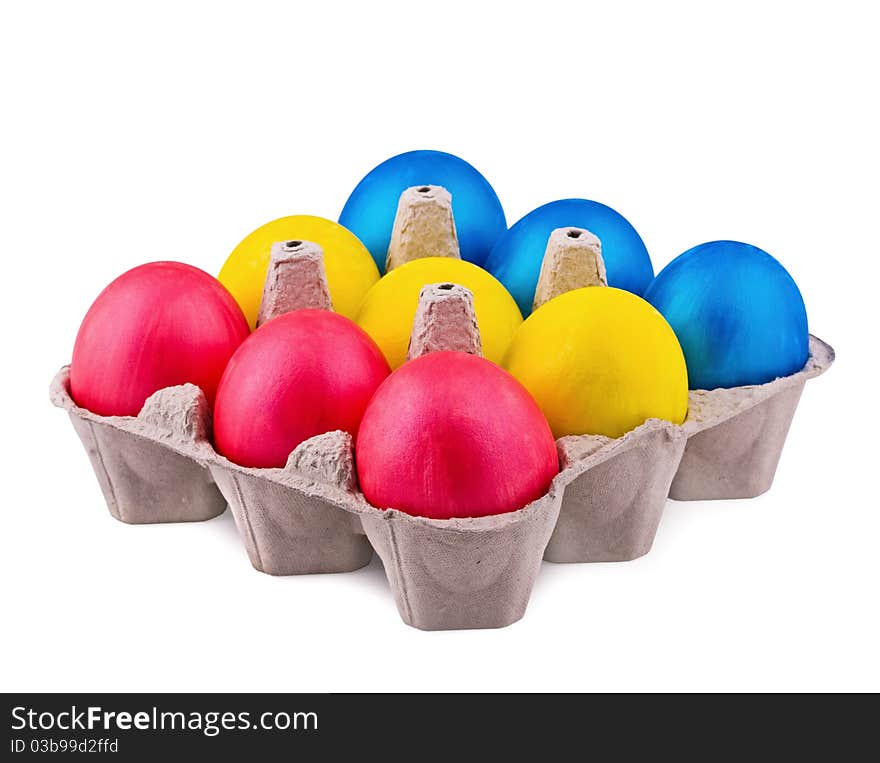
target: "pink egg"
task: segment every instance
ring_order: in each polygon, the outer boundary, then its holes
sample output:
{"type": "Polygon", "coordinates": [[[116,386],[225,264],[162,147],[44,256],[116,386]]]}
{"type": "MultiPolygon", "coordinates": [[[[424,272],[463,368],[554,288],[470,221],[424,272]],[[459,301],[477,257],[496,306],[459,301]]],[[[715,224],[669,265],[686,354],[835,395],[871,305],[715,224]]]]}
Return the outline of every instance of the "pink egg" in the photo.
{"type": "Polygon", "coordinates": [[[194,267],[179,262],[154,262],[137,267],[121,275],[102,291],[83,320],[76,339],[70,371],[70,393],[78,405],[100,415],[137,415],[148,397],[159,389],[185,383],[194,383],[204,391],[209,401],[213,401],[219,380],[230,358],[249,333],[247,322],[232,296],[214,277],[194,267]]]}
{"type": "Polygon", "coordinates": [[[382,384],[369,404],[361,424],[356,450],[356,462],[361,488],[366,498],[375,506],[433,518],[473,517],[517,511],[546,492],[559,467],[554,438],[540,409],[522,385],[501,368],[485,359],[459,352],[435,352],[405,363],[382,384]]]}
{"type": "Polygon", "coordinates": [[[390,371],[384,356],[370,337],[349,318],[324,310],[298,310],[273,319],[259,328],[242,344],[229,363],[220,383],[215,408],[214,433],[217,450],[236,464],[252,467],[282,467],[293,449],[307,438],[334,430],[344,430],[356,436],[367,403],[390,371]]]}

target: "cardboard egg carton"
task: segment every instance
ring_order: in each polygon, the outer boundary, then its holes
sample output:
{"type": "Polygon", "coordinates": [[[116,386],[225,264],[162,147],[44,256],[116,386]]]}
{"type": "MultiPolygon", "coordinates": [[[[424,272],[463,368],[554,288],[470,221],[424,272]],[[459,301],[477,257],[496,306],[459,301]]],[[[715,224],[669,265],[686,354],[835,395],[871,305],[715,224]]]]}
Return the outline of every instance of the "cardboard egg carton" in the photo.
{"type": "MultiPolygon", "coordinates": [[[[138,417],[101,417],[76,406],[69,393],[69,369],[63,368],[52,384],[52,402],[67,410],[89,454],[113,516],[126,522],[189,521],[216,517],[228,503],[253,566],[264,573],[280,575],[353,571],[369,563],[374,549],[380,557],[401,616],[408,624],[425,629],[502,627],[521,618],[562,503],[566,476],[557,475],[547,494],[518,511],[484,518],[435,520],[370,506],[357,489],[352,436],[344,432],[331,432],[311,438],[293,450],[284,468],[247,468],[232,463],[214,450],[210,441],[210,410],[202,390],[190,384],[162,389],[150,397],[138,417]]],[[[479,352],[479,340],[471,293],[461,286],[442,284],[424,288],[414,326],[410,356],[443,349],[479,352]]],[[[275,301],[273,291],[268,284],[263,304],[275,301]]],[[[273,254],[273,270],[285,270],[282,261],[273,254]]],[[[287,275],[309,271],[298,262],[287,275]]]]}
{"type": "MultiPolygon", "coordinates": [[[[128,524],[195,521],[216,517],[229,505],[253,567],[270,575],[288,575],[353,571],[369,563],[374,550],[380,557],[400,614],[405,623],[423,629],[503,627],[522,617],[543,558],[555,562],[625,561],[649,552],[670,489],[674,498],[731,497],[742,490],[759,492],[769,486],[803,383],[828,368],[834,357],[829,347],[811,336],[811,359],[800,373],[761,386],[691,393],[691,413],[683,426],[652,419],[618,439],[587,435],[558,439],[560,470],[544,496],[517,511],[490,517],[434,520],[368,504],[358,489],[351,436],[343,432],[328,432],[299,444],[282,469],[255,469],[235,465],[216,452],[211,443],[211,413],[203,392],[191,384],[160,390],[150,397],[137,417],[102,417],[78,407],[70,397],[68,368],[60,370],[51,387],[52,402],[67,411],[86,449],[112,515],[128,524]]],[[[274,245],[260,312],[260,323],[295,308],[331,309],[319,246],[293,240],[274,245]]],[[[424,287],[412,330],[409,358],[444,348],[480,354],[480,340],[470,291],[452,283],[424,287]]],[[[535,301],[546,301],[562,291],[606,282],[599,241],[587,231],[569,228],[552,232],[535,301]]],[[[449,195],[432,186],[407,191],[416,201],[401,200],[388,266],[426,255],[413,228],[420,219],[433,227],[432,238],[449,246],[443,256],[458,256],[449,195]]]]}

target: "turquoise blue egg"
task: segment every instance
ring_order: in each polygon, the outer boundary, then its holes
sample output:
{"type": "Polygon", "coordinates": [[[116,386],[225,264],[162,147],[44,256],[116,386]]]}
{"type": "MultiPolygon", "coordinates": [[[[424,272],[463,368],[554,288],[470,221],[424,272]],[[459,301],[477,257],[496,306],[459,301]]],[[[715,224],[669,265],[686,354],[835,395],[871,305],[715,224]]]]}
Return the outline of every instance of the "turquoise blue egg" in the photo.
{"type": "Polygon", "coordinates": [[[350,196],[339,217],[339,223],[354,233],[370,251],[379,268],[383,272],[399,198],[403,191],[413,186],[428,185],[442,186],[451,193],[453,214],[462,258],[481,266],[495,242],[507,230],[506,219],[500,201],[488,181],[469,163],[451,154],[430,150],[418,150],[397,155],[380,164],[361,180],[350,196]]]}
{"type": "Polygon", "coordinates": [[[578,227],[590,231],[600,239],[609,285],[641,295],[653,278],[653,268],[645,245],[633,226],[615,210],[598,202],[581,199],[566,199],[548,203],[534,210],[518,221],[496,243],[485,266],[512,294],[525,317],[530,313],[548,239],[553,230],[563,227],[578,227]]]}
{"type": "Polygon", "coordinates": [[[809,358],[809,337],[806,309],[799,288],[784,267],[771,255],[755,246],[733,241],[716,241],[699,245],[678,256],[658,274],[644,296],[667,320],[677,335],[685,356],[691,389],[710,389],[762,384],[799,371],[809,358]]]}

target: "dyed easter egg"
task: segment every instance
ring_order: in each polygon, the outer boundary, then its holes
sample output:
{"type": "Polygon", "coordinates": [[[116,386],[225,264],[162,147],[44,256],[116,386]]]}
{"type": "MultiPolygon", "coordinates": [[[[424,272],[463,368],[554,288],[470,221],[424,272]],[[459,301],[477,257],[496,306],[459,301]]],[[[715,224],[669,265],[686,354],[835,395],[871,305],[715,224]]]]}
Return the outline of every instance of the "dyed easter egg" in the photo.
{"type": "Polygon", "coordinates": [[[277,219],[262,226],[251,233],[234,249],[223,266],[218,277],[236,299],[246,316],[251,327],[255,327],[273,243],[290,240],[303,240],[318,244],[323,249],[323,261],[334,311],[352,319],[365,293],[379,279],[379,273],[368,251],[353,233],[336,223],[320,217],[305,215],[297,215],[277,219]]]}
{"type": "Polygon", "coordinates": [[[481,335],[483,355],[494,362],[500,362],[522,318],[513,299],[500,283],[487,272],[475,265],[461,260],[445,257],[433,257],[414,260],[392,270],[370,289],[363,301],[355,320],[377,343],[392,368],[397,368],[405,361],[412,327],[422,287],[429,284],[449,282],[464,286],[473,293],[475,311],[481,335]]]}
{"type": "Polygon", "coordinates": [[[380,164],[361,180],[349,197],[339,217],[339,222],[357,235],[370,251],[380,271],[383,272],[400,194],[408,188],[423,185],[436,185],[444,187],[451,194],[453,214],[462,258],[481,265],[496,240],[506,229],[506,220],[500,201],[488,181],[470,164],[454,155],[432,150],[417,150],[397,155],[380,164]]]}
{"type": "Polygon", "coordinates": [[[731,241],[717,241],[699,245],[683,253],[665,267],[647,290],[645,297],[662,313],[677,335],[686,359],[691,389],[725,388],[765,383],[799,371],[809,358],[809,337],[806,309],[798,287],[783,266],[768,253],[752,245],[731,241]]]}
{"type": "Polygon", "coordinates": [[[598,202],[581,199],[566,199],[548,203],[534,210],[518,221],[495,244],[484,267],[502,282],[515,299],[524,317],[530,314],[543,259],[549,237],[553,230],[564,227],[576,227],[588,230],[599,238],[609,285],[641,295],[653,279],[653,268],[645,245],[633,226],[618,212],[598,202]]]}
{"type": "Polygon", "coordinates": [[[221,376],[230,358],[249,333],[247,323],[234,299],[216,279],[197,268],[179,262],[153,262],[131,269],[117,278],[101,292],[86,314],[76,338],[70,372],[70,393],[77,405],[103,416],[137,416],[149,395],[163,388],[188,383],[198,385],[212,403],[221,376]]]}
{"type": "Polygon", "coordinates": [[[328,311],[304,309],[281,315],[262,325],[242,344],[229,363],[218,387],[214,417],[214,433],[216,449],[234,463],[251,467],[283,467],[291,451],[306,439],[329,431],[344,430],[355,436],[368,401],[390,370],[381,353],[371,339],[348,318],[328,311]]]}
{"type": "Polygon", "coordinates": [[[396,371],[379,387],[364,416],[356,446],[356,460],[361,489],[369,502],[382,509],[393,508],[416,515],[439,519],[492,515],[520,509],[545,493],[558,469],[558,458],[552,434],[540,410],[522,386],[498,366],[477,356],[456,352],[436,352],[412,360],[396,371]]]}
{"type": "Polygon", "coordinates": [[[597,434],[615,438],[640,425],[648,418],[660,418],[676,423],[684,422],[688,407],[688,387],[685,360],[675,334],[659,312],[643,299],[626,291],[609,287],[587,287],[567,292],[545,303],[527,318],[515,335],[503,364],[534,397],[550,424],[554,436],[597,434]]]}

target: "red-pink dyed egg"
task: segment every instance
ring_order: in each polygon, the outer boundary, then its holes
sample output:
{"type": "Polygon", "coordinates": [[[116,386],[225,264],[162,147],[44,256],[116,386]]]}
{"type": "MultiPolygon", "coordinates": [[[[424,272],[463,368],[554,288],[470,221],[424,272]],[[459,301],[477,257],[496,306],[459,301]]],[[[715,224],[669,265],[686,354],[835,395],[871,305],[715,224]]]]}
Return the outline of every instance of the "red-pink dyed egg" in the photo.
{"type": "Polygon", "coordinates": [[[225,365],[249,333],[247,322],[234,299],[217,279],[194,267],[179,262],[155,262],[139,266],[121,275],[102,291],[85,316],[76,339],[70,371],[71,396],[78,405],[100,415],[138,415],[147,397],[162,388],[187,383],[197,384],[212,402],[225,365]]]}
{"type": "Polygon", "coordinates": [[[559,468],[555,442],[545,417],[523,386],[505,371],[483,358],[457,352],[435,352],[405,363],[382,384],[369,404],[362,421],[356,448],[356,461],[361,488],[367,500],[375,506],[433,518],[476,517],[518,510],[545,493],[559,468]]]}
{"type": "Polygon", "coordinates": [[[328,311],[308,309],[283,314],[260,327],[242,344],[229,363],[218,388],[214,419],[214,434],[217,450],[235,463],[251,467],[283,467],[293,449],[306,439],[332,430],[344,430],[356,436],[366,406],[373,394],[390,372],[389,366],[373,340],[350,319],[328,311]]]}

